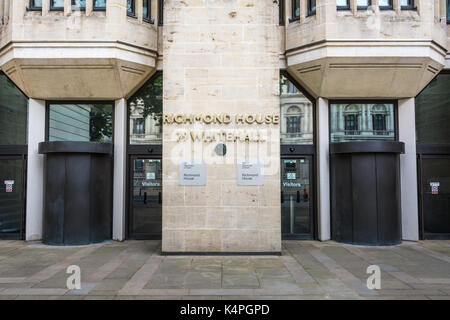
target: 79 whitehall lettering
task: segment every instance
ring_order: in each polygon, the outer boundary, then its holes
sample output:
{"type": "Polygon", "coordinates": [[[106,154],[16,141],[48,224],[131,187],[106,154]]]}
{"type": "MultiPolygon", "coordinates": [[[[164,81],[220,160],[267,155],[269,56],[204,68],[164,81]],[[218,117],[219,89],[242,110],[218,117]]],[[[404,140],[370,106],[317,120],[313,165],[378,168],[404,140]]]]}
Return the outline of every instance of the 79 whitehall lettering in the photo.
{"type": "Polygon", "coordinates": [[[226,315],[240,315],[244,314],[249,315],[265,315],[269,314],[270,310],[269,306],[265,305],[225,305],[223,310],[219,309],[215,309],[215,307],[207,307],[195,306],[188,304],[187,306],[181,307],[180,314],[183,315],[203,315],[209,318],[213,316],[214,312],[222,313],[222,312],[226,315]]]}

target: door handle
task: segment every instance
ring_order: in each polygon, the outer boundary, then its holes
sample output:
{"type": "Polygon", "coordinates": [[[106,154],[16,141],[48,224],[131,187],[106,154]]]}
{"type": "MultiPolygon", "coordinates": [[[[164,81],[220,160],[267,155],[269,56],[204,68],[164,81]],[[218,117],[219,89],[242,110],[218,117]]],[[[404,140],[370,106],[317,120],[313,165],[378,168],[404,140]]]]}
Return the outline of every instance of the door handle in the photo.
{"type": "Polygon", "coordinates": [[[284,194],[282,190],[281,193],[281,203],[284,203],[284,194]]]}
{"type": "Polygon", "coordinates": [[[144,204],[147,204],[147,192],[144,192],[144,204]]]}
{"type": "Polygon", "coordinates": [[[162,194],[163,193],[159,192],[158,197],[158,203],[161,204],[162,204],[162,194]]]}
{"type": "Polygon", "coordinates": [[[301,191],[297,190],[297,197],[296,201],[298,204],[301,200],[300,199],[300,192],[301,191]]]}

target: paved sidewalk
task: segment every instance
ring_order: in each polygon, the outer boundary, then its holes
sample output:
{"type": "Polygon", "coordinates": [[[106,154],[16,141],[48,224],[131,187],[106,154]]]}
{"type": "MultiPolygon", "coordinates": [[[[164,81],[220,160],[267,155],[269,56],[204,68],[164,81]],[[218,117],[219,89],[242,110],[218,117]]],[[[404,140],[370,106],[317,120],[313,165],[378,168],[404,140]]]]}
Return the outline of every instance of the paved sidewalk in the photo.
{"type": "Polygon", "coordinates": [[[424,241],[417,243],[406,243],[393,247],[370,247],[343,245],[332,242],[298,241],[283,241],[283,256],[175,256],[165,257],[160,255],[160,241],[144,241],[108,242],[95,245],[75,247],[54,247],[19,241],[0,241],[0,299],[443,299],[450,300],[450,241],[424,241]],[[66,286],[67,275],[66,270],[71,264],[81,267],[81,290],[68,290],[66,286]],[[369,290],[365,284],[369,276],[366,272],[367,266],[377,264],[381,269],[381,290],[369,290]]]}

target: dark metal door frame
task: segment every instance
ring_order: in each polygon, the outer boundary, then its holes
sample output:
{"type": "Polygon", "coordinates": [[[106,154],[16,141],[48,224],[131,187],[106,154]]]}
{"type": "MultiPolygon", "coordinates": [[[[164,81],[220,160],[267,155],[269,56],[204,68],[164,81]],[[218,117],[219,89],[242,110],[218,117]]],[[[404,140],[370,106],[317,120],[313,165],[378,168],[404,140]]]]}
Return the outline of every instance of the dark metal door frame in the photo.
{"type": "MultiPolygon", "coordinates": [[[[316,192],[315,179],[316,177],[314,169],[314,155],[310,154],[305,154],[303,155],[297,154],[291,156],[289,155],[281,155],[281,161],[288,159],[294,159],[292,160],[303,159],[307,159],[309,162],[309,189],[310,195],[309,206],[310,226],[311,234],[295,234],[291,235],[287,234],[282,234],[282,240],[312,240],[316,239],[316,209],[315,211],[316,205],[315,206],[316,196],[316,192]]],[[[280,199],[281,201],[281,194],[280,199]]]]}
{"type": "MultiPolygon", "coordinates": [[[[417,161],[418,193],[418,197],[419,219],[419,239],[423,240],[426,239],[432,239],[433,236],[430,238],[425,235],[425,229],[424,216],[425,214],[423,196],[424,196],[422,187],[424,179],[423,164],[423,159],[450,159],[450,154],[417,154],[417,161]]],[[[439,235],[436,236],[439,238],[439,235]]],[[[430,235],[432,234],[427,234],[430,235]]]]}
{"type": "MultiPolygon", "coordinates": [[[[129,155],[128,160],[127,199],[127,218],[126,238],[136,240],[161,240],[162,236],[162,231],[161,235],[149,234],[133,234],[131,229],[133,224],[133,185],[134,181],[133,177],[134,171],[134,160],[142,159],[143,160],[160,160],[162,165],[162,157],[159,155],[154,155],[144,154],[136,155],[132,154],[134,155],[129,155]]],[[[162,209],[162,203],[161,205],[161,211],[162,209]]]]}
{"type": "MultiPolygon", "coordinates": [[[[21,195],[22,208],[21,209],[21,226],[19,236],[20,241],[25,239],[26,212],[26,199],[27,181],[26,176],[27,178],[27,155],[25,154],[20,155],[4,154],[0,154],[0,160],[18,160],[22,161],[22,167],[21,180],[23,188],[21,195]]],[[[5,235],[0,235],[0,239],[2,240],[17,239],[17,234],[13,234],[9,235],[3,234],[5,235]]],[[[0,183],[4,183],[1,180],[0,183]]]]}

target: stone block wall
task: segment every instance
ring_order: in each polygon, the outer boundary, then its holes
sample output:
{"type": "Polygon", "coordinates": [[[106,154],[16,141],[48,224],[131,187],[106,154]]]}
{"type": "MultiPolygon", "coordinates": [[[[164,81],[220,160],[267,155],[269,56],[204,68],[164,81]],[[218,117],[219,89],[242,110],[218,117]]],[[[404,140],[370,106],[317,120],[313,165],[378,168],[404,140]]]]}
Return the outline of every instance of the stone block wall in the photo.
{"type": "Polygon", "coordinates": [[[163,43],[164,114],[222,115],[227,112],[233,119],[229,124],[206,124],[202,122],[164,124],[163,165],[163,252],[281,252],[280,191],[280,149],[279,124],[235,123],[235,115],[266,115],[279,116],[279,39],[277,3],[272,0],[165,0],[163,43]],[[214,150],[220,141],[205,142],[201,141],[193,142],[189,133],[215,132],[244,132],[260,133],[264,138],[265,142],[226,140],[227,152],[225,156],[218,156],[214,150]],[[206,164],[206,186],[180,186],[178,179],[178,163],[186,158],[202,161],[206,164]],[[264,163],[264,186],[238,186],[237,169],[239,159],[258,159],[264,163]],[[177,141],[185,133],[186,140],[177,141]]]}

